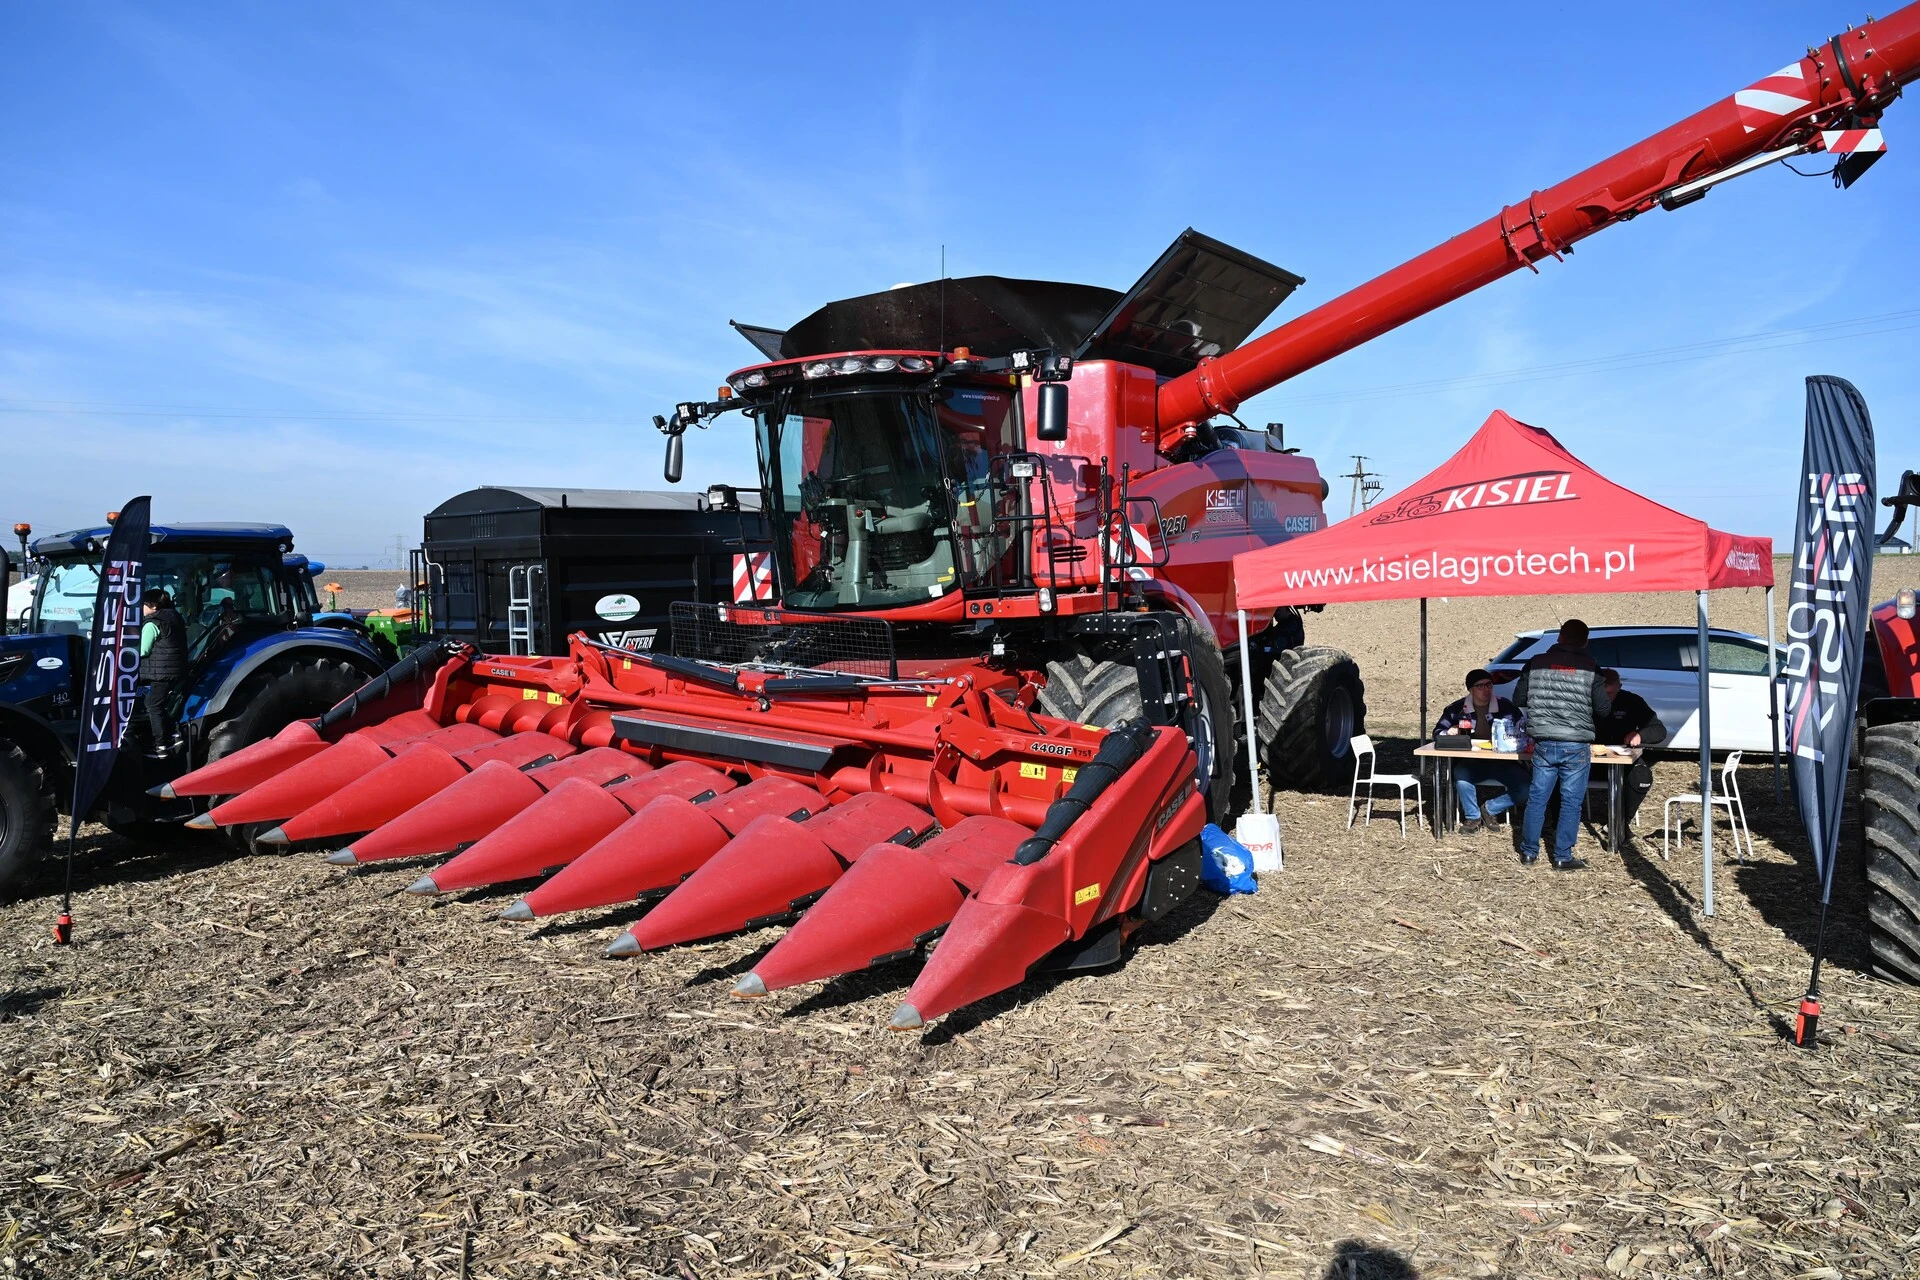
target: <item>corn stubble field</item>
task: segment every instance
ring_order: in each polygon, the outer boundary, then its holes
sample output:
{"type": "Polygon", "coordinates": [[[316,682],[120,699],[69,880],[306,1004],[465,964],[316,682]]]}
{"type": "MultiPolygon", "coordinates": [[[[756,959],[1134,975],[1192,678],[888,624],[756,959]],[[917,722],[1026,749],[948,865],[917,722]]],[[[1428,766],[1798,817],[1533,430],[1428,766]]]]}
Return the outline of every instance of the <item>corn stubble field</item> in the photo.
{"type": "MultiPolygon", "coordinates": [[[[59,879],[51,869],[0,914],[11,947],[0,1004],[0,1268],[28,1276],[1129,1276],[1150,1277],[1915,1276],[1920,1268],[1920,993],[1866,975],[1858,868],[1840,871],[1823,1048],[1808,1055],[1781,1038],[1804,981],[1816,914],[1792,806],[1774,805],[1764,763],[1742,773],[1759,856],[1719,866],[1716,917],[1700,918],[1698,841],[1663,863],[1657,826],[1626,851],[1574,876],[1519,868],[1504,834],[1402,840],[1392,822],[1346,832],[1344,798],[1281,795],[1288,864],[1249,898],[1200,897],[1150,931],[1118,970],[1031,983],[912,1037],[882,1029],[912,970],[904,964],[743,1005],[725,992],[777,934],[770,930],[624,963],[599,958],[628,911],[527,928],[492,920],[517,887],[434,903],[402,895],[417,866],[343,873],[310,854],[248,858],[209,838],[144,848],[95,829],[81,841],[77,948],[49,945],[59,879]]],[[[1578,612],[1592,621],[1692,621],[1690,596],[1434,603],[1435,706],[1512,631],[1578,612]]],[[[1356,653],[1392,768],[1416,719],[1415,605],[1340,608],[1310,621],[1309,637],[1356,653]]],[[[1762,631],[1758,594],[1718,601],[1715,622],[1762,631]]],[[[1685,760],[1666,760],[1646,812],[1695,781],[1685,760]]],[[[1881,561],[1879,595],[1920,576],[1920,563],[1881,561]]]]}

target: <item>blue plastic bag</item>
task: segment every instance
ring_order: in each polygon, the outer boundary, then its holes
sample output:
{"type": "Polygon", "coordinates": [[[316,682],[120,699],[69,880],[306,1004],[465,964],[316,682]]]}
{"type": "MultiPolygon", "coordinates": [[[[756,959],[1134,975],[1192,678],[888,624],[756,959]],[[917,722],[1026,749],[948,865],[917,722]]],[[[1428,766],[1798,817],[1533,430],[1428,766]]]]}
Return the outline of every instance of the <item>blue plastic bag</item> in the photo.
{"type": "Polygon", "coordinates": [[[1202,852],[1201,882],[1203,887],[1221,894],[1251,894],[1257,889],[1250,852],[1217,825],[1209,824],[1203,827],[1200,837],[1202,852]]]}

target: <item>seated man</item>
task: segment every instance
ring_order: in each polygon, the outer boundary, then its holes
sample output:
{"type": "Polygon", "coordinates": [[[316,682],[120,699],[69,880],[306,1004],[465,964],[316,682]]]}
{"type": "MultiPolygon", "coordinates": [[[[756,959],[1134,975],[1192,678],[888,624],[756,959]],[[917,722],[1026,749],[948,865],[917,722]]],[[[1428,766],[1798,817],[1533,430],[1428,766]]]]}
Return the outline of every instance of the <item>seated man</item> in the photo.
{"type": "MultiPolygon", "coordinates": [[[[1476,791],[1480,782],[1493,782],[1503,787],[1505,793],[1488,801],[1483,817],[1494,818],[1514,807],[1526,786],[1526,775],[1517,763],[1507,761],[1462,759],[1454,761],[1454,783],[1462,817],[1461,830],[1470,832],[1480,830],[1483,814],[1476,791]]],[[[1434,738],[1463,735],[1482,740],[1491,739],[1493,721],[1502,718],[1517,723],[1518,713],[1511,701],[1493,696],[1494,680],[1488,670],[1476,669],[1466,675],[1467,696],[1447,705],[1433,729],[1434,738]]]]}
{"type": "MultiPolygon", "coordinates": [[[[1610,668],[1602,668],[1600,672],[1604,688],[1611,702],[1611,710],[1596,726],[1596,741],[1603,745],[1635,747],[1653,747],[1668,741],[1669,731],[1644,699],[1636,694],[1622,690],[1620,673],[1610,668]]],[[[1625,807],[1629,823],[1651,787],[1652,776],[1650,767],[1643,758],[1632,766],[1626,780],[1625,807]]],[[[1589,784],[1591,790],[1596,781],[1604,791],[1605,778],[1597,778],[1589,784]]]]}

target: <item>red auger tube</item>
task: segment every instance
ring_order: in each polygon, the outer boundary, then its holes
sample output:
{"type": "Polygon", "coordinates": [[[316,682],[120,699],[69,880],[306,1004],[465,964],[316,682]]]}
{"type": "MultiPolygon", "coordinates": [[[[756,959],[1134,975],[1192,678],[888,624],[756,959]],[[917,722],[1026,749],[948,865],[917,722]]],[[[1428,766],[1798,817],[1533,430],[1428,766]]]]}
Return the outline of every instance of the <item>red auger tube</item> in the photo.
{"type": "Polygon", "coordinates": [[[753,999],[800,983],[818,981],[908,955],[951,922],[968,891],[979,886],[1033,831],[997,817],[969,817],[914,850],[890,842],[868,849],[733,988],[734,996],[753,999]]]}
{"type": "Polygon", "coordinates": [[[630,776],[646,767],[633,756],[616,748],[594,748],[551,764],[523,771],[499,760],[485,762],[468,775],[328,857],[329,862],[341,865],[449,853],[486,836],[570,777],[602,786],[630,776]]]}
{"type": "Polygon", "coordinates": [[[859,795],[803,822],[772,813],[757,818],[630,929],[625,936],[645,951],[733,932],[789,917],[832,885],[866,851],[885,841],[909,843],[935,826],[932,815],[902,800],[878,792],[859,795]]]}
{"type": "Polygon", "coordinates": [[[755,818],[767,812],[802,817],[826,809],[827,801],[814,789],[782,777],[768,775],[699,806],[675,795],[657,798],[554,877],[521,899],[528,918],[632,901],[655,891],[671,889],[705,862],[755,818]]]}

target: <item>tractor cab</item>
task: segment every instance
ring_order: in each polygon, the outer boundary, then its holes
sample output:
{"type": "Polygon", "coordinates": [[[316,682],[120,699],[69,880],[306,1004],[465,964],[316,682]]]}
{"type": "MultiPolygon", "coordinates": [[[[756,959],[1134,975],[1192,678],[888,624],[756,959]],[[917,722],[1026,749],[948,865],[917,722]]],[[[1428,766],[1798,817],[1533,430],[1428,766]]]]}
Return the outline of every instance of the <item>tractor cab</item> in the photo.
{"type": "MultiPolygon", "coordinates": [[[[213,525],[197,527],[157,527],[144,573],[144,589],[167,591],[185,622],[191,657],[196,661],[213,649],[290,628],[299,616],[312,611],[296,575],[288,573],[283,559],[293,537],[284,526],[213,525]]],[[[75,636],[83,640],[90,632],[99,580],[100,550],[111,530],[103,528],[60,534],[40,540],[32,550],[41,570],[26,629],[30,634],[75,636]]]]}

